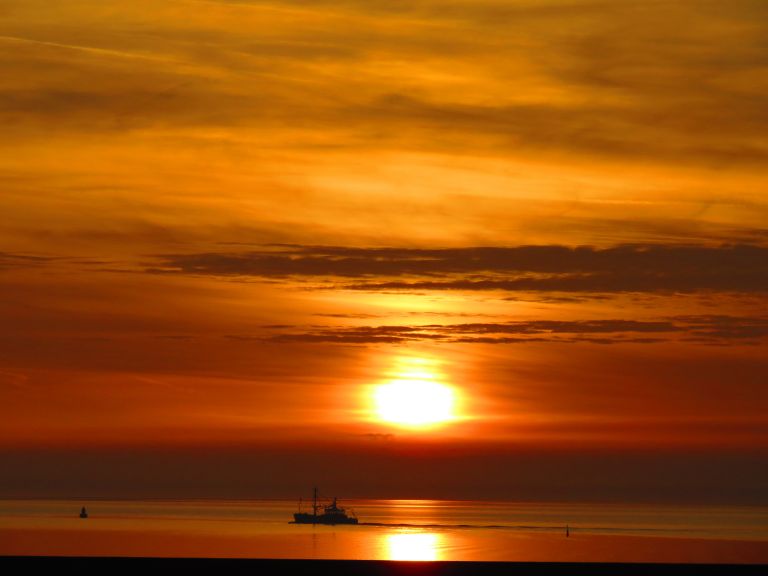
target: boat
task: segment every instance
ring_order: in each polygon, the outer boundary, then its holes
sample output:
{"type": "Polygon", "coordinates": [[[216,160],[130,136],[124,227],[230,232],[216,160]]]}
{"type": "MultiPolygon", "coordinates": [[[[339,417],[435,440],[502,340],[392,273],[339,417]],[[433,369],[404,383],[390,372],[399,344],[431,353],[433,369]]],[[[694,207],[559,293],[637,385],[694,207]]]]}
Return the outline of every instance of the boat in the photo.
{"type": "Polygon", "coordinates": [[[339,506],[336,497],[334,497],[331,504],[327,505],[319,504],[317,488],[315,486],[313,496],[312,513],[300,512],[294,513],[294,519],[293,523],[300,524],[323,524],[327,525],[346,524],[358,524],[358,520],[350,509],[351,517],[345,508],[339,506]]]}

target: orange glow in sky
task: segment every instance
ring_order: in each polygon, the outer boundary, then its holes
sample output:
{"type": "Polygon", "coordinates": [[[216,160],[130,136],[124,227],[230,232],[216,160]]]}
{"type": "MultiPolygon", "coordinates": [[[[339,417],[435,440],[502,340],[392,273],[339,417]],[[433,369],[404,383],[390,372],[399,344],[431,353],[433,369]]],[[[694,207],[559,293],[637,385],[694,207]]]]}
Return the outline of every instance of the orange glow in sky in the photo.
{"type": "Polygon", "coordinates": [[[231,496],[238,481],[242,497],[294,497],[302,467],[349,484],[358,496],[427,496],[453,478],[442,497],[561,498],[580,480],[584,498],[636,496],[653,502],[667,489],[676,496],[758,498],[768,444],[768,147],[767,2],[532,0],[297,1],[141,0],[2,0],[0,24],[0,396],[0,495],[155,495],[160,490],[231,496]],[[226,449],[206,480],[187,473],[226,449]],[[628,469],[631,449],[642,480],[613,482],[628,469]],[[710,479],[714,470],[740,470],[725,488],[710,479]],[[597,472],[582,462],[614,450],[597,472]],[[116,461],[108,466],[88,451],[99,449],[116,461]],[[735,478],[760,486],[746,491],[735,478]],[[131,478],[122,470],[151,471],[131,478]],[[530,456],[539,466],[517,465],[530,456]]]}

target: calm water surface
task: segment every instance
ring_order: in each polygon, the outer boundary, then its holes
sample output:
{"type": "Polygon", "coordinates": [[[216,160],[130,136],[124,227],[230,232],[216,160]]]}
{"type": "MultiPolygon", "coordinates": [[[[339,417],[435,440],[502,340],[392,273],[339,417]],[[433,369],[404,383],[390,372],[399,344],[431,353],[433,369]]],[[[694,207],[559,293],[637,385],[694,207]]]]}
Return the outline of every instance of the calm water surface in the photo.
{"type": "Polygon", "coordinates": [[[0,500],[0,554],[296,558],[427,560],[594,561],[745,562],[768,562],[768,509],[748,507],[681,507],[445,501],[371,500],[343,502],[359,516],[360,526],[318,526],[289,524],[298,504],[285,501],[92,501],[0,500]],[[80,505],[88,506],[89,519],[78,518],[80,505]]]}

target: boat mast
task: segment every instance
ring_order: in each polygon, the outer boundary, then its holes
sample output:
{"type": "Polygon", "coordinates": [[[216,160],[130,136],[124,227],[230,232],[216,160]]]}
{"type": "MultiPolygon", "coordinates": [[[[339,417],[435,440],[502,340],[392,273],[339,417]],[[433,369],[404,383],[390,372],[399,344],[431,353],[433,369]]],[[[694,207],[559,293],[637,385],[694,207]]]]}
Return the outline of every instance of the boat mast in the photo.
{"type": "Polygon", "coordinates": [[[314,486],[313,497],[313,514],[316,518],[317,514],[317,488],[318,487],[314,486]]]}

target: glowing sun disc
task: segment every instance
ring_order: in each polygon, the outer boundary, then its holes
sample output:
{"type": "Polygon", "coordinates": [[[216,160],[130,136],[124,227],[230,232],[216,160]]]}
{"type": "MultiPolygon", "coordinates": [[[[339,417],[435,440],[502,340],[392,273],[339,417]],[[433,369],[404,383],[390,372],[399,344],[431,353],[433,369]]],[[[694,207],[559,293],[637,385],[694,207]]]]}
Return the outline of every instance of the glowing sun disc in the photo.
{"type": "Polygon", "coordinates": [[[383,421],[404,426],[422,426],[449,421],[454,418],[454,394],[451,388],[432,381],[416,379],[401,379],[379,386],[375,389],[374,398],[377,416],[383,421]]]}

